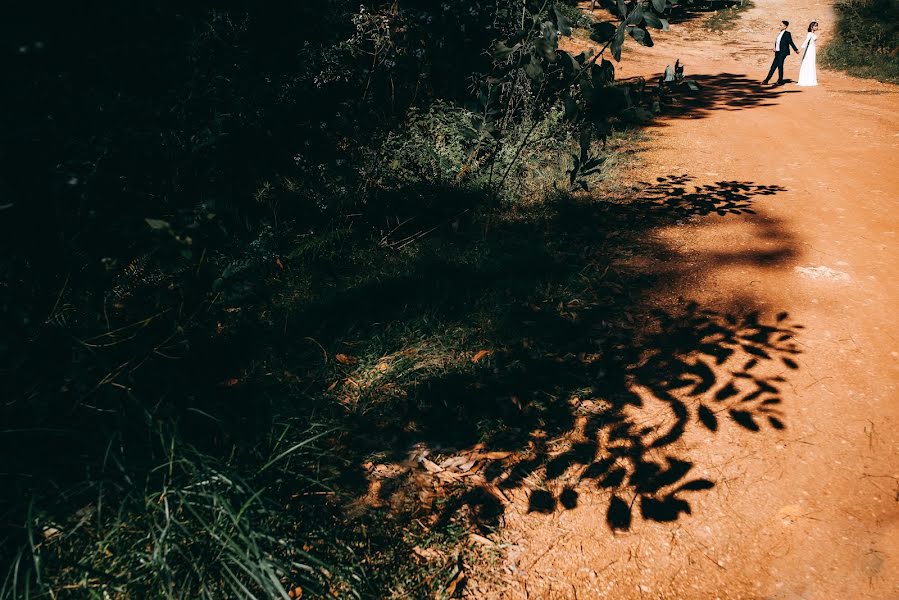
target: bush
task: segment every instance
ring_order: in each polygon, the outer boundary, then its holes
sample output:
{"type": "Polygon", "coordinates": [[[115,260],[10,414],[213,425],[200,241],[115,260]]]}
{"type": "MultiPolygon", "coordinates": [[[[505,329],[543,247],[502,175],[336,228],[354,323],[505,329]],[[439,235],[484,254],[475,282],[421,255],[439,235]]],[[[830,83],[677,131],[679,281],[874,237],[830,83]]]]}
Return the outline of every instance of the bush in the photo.
{"type": "Polygon", "coordinates": [[[899,81],[899,0],[842,0],[835,5],[838,19],[835,33],[823,53],[824,65],[844,70],[856,75],[890,81],[899,81]]]}
{"type": "MultiPolygon", "coordinates": [[[[349,442],[353,414],[336,391],[349,348],[382,344],[379,320],[355,320],[361,305],[383,314],[414,308],[405,318],[412,338],[433,314],[463,309],[444,277],[430,303],[414,301],[432,269],[464,269],[485,260],[476,244],[459,251],[456,264],[440,260],[453,249],[453,233],[504,210],[586,182],[597,173],[599,142],[618,112],[640,101],[614,82],[611,63],[564,55],[554,45],[567,10],[503,0],[472,4],[466,0],[355,3],[329,0],[280,7],[224,10],[201,4],[181,9],[135,7],[116,13],[70,7],[51,12],[24,6],[6,20],[16,24],[3,91],[0,223],[0,396],[0,452],[15,464],[1,470],[2,555],[12,564],[0,598],[89,590],[112,597],[192,597],[273,596],[294,583],[318,593],[352,589],[373,596],[392,585],[413,544],[393,536],[386,517],[360,534],[358,520],[342,516],[348,500],[366,492],[359,465],[368,451],[349,442]],[[432,230],[445,235],[432,247],[410,245],[432,230]],[[577,86],[571,78],[586,64],[577,86]]],[[[435,537],[451,539],[453,522],[430,529],[435,537]]],[[[422,597],[436,582],[424,579],[411,595],[422,597]]],[[[612,47],[621,50],[623,27],[612,47]]]]}

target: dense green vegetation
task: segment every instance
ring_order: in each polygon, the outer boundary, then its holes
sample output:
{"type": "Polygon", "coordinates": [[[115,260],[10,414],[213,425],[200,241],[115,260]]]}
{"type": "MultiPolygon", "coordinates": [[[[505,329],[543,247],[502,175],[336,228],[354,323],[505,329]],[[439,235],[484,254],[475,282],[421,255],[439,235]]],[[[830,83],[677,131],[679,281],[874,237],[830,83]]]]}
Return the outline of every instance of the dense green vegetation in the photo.
{"type": "Polygon", "coordinates": [[[830,67],[845,70],[855,75],[895,82],[899,81],[899,0],[841,0],[836,3],[837,18],[836,29],[823,54],[824,63],[830,67]]]}
{"type": "MultiPolygon", "coordinates": [[[[625,127],[646,121],[666,100],[642,81],[616,82],[613,63],[626,37],[651,46],[649,27],[667,27],[665,2],[620,3],[626,18],[594,26],[592,36],[607,47],[603,56],[567,55],[556,46],[576,16],[568,8],[517,1],[322,2],[228,11],[204,5],[126,7],[117,13],[66,5],[50,13],[22,6],[7,17],[2,118],[0,338],[2,541],[5,570],[0,597],[283,597],[300,586],[307,596],[420,597],[455,582],[464,550],[458,541],[469,527],[491,524],[462,485],[429,502],[385,492],[381,502],[364,502],[372,463],[404,461],[416,441],[463,448],[482,441],[515,451],[526,445],[521,433],[539,426],[562,431],[547,395],[581,387],[584,375],[538,358],[567,352],[562,306],[584,297],[603,305],[608,322],[633,320],[623,312],[648,284],[609,275],[608,264],[625,242],[686,213],[679,209],[647,218],[614,205],[593,208],[575,195],[615,176],[625,127]],[[530,359],[532,408],[523,413],[492,401],[530,359]],[[534,347],[519,311],[545,311],[547,335],[534,347]],[[520,361],[471,360],[475,351],[503,346],[522,348],[520,361]],[[423,545],[435,550],[429,559],[410,563],[411,548],[423,545]]],[[[623,344],[632,337],[626,327],[612,337],[623,344]]]]}

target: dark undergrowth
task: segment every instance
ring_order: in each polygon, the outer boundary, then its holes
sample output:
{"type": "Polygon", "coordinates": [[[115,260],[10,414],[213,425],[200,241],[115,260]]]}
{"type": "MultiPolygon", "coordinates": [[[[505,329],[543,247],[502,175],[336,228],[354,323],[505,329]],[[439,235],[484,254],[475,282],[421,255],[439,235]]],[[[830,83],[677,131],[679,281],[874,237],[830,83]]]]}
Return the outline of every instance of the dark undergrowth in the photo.
{"type": "Polygon", "coordinates": [[[899,82],[899,0],[842,0],[835,5],[837,17],[836,29],[822,54],[823,62],[826,66],[846,71],[853,75],[891,82],[899,82]]]}
{"type": "Polygon", "coordinates": [[[71,9],[48,15],[24,8],[5,22],[16,24],[1,51],[11,79],[2,92],[0,347],[0,453],[0,538],[4,562],[0,598],[433,597],[460,593],[471,556],[470,534],[489,535],[502,522],[504,489],[535,489],[534,510],[577,504],[569,467],[590,467],[580,478],[608,491],[608,526],[625,530],[633,517],[670,521],[689,511],[689,496],[714,484],[688,475],[692,464],[666,449],[690,426],[714,433],[728,422],[749,431],[786,427],[778,396],[798,328],[786,314],[759,314],[748,297],[725,307],[699,307],[678,291],[696,276],[690,261],[656,239],[659,228],[738,216],[753,220],[766,251],[712,256],[718,264],[780,265],[796,251],[788,233],[754,215],[754,204],[782,190],[765,182],[726,181],[696,187],[684,173],[641,182],[622,167],[647,139],[633,128],[667,107],[672,118],[701,118],[714,110],[751,110],[779,93],[726,78],[702,80],[707,92],[681,101],[639,81],[615,82],[613,64],[564,55],[553,48],[565,11],[497,1],[473,10],[468,2],[350,3],[333,1],[281,11],[151,8],[114,15],[71,9]],[[670,408],[675,428],[638,427],[636,385],[670,408]],[[718,379],[711,365],[727,365],[734,378],[718,379]],[[575,443],[565,451],[548,450],[552,439],[575,443]],[[535,25],[523,38],[515,31],[526,17],[535,25]]]}
{"type": "MultiPolygon", "coordinates": [[[[795,368],[797,326],[785,315],[759,314],[749,298],[713,310],[667,296],[693,275],[689,260],[656,241],[652,232],[673,223],[753,216],[753,205],[781,188],[737,181],[697,187],[684,175],[642,185],[617,202],[557,195],[539,203],[466,213],[402,249],[338,236],[313,254],[287,258],[263,280],[268,300],[251,306],[224,302],[205,308],[216,316],[204,327],[178,333],[178,315],[166,313],[133,325],[145,331],[137,362],[117,366],[115,355],[134,333],[129,328],[77,343],[84,355],[107,361],[112,375],[44,417],[40,429],[13,428],[4,432],[5,443],[43,450],[20,455],[19,471],[54,484],[28,506],[28,547],[17,556],[5,593],[41,590],[122,597],[258,596],[260,590],[303,589],[308,596],[421,597],[454,588],[468,558],[468,531],[489,535],[502,522],[503,490],[528,489],[534,511],[576,506],[577,486],[593,480],[609,493],[609,527],[628,529],[632,493],[642,500],[642,518],[670,522],[689,510],[689,496],[715,484],[690,477],[691,463],[668,448],[689,428],[741,427],[751,431],[786,427],[778,393],[785,380],[777,370],[795,368]],[[675,418],[653,426],[636,389],[647,389],[675,418]],[[145,407],[133,401],[136,390],[151,388],[162,398],[178,393],[178,403],[145,407]],[[468,455],[477,472],[455,472],[445,460],[468,455]],[[734,372],[731,380],[720,379],[710,368],[717,363],[734,372]],[[78,425],[89,415],[93,430],[78,425]],[[582,466],[574,480],[568,468],[582,466]]],[[[739,262],[777,266],[795,254],[793,239],[774,224],[758,222],[766,253],[716,256],[716,264],[739,262]]],[[[444,210],[458,214],[472,199],[449,192],[419,191],[459,205],[444,210]]]]}

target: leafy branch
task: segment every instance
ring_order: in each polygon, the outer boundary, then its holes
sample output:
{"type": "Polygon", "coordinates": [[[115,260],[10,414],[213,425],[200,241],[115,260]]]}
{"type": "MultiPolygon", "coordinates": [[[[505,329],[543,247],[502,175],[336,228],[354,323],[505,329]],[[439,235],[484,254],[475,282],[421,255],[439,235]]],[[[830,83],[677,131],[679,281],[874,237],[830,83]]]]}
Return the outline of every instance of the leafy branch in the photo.
{"type": "Polygon", "coordinates": [[[472,135],[479,140],[478,149],[500,138],[502,130],[497,123],[531,118],[534,122],[517,146],[512,158],[495,186],[491,177],[493,200],[498,196],[536,128],[537,116],[552,106],[562,106],[566,120],[579,128],[578,141],[581,152],[573,155],[573,167],[569,173],[571,188],[586,187],[585,176],[598,172],[603,160],[589,155],[589,149],[596,133],[604,140],[610,128],[609,123],[624,111],[634,108],[634,100],[627,86],[616,84],[614,64],[606,58],[608,52],[615,61],[619,61],[627,34],[643,46],[654,45],[648,28],[667,30],[668,22],[662,16],[672,3],[666,0],[646,0],[628,3],[618,0],[619,20],[593,24],[590,38],[604,46],[597,52],[585,51],[575,56],[559,48],[559,36],[571,36],[572,25],[556,4],[547,10],[546,5],[526,1],[525,8],[531,10],[523,19],[523,27],[509,38],[496,41],[493,48],[495,68],[482,84],[478,102],[478,116],[472,127],[472,135]],[[531,103],[515,102],[513,97],[523,86],[531,94],[531,103]],[[531,114],[516,113],[516,106],[531,106],[531,114]]]}

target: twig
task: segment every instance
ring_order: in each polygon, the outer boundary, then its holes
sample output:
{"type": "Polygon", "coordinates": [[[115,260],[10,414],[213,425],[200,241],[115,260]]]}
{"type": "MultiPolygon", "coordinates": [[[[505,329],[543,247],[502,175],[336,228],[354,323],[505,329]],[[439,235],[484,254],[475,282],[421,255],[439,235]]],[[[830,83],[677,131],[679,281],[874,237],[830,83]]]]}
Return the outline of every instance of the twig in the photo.
{"type": "Polygon", "coordinates": [[[303,338],[313,343],[318,346],[321,350],[324,356],[324,360],[326,365],[328,362],[328,354],[324,347],[317,341],[314,338],[310,337],[303,338]]]}
{"type": "Polygon", "coordinates": [[[51,319],[53,317],[67,287],[70,277],[70,273],[67,273],[65,280],[61,289],[53,306],[48,315],[47,320],[51,319]]]}
{"type": "Polygon", "coordinates": [[[457,219],[471,210],[466,208],[448,219],[436,225],[429,229],[421,231],[391,245],[392,248],[396,250],[400,250],[405,247],[439,228],[444,225],[457,219]]]}

